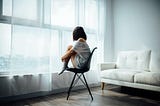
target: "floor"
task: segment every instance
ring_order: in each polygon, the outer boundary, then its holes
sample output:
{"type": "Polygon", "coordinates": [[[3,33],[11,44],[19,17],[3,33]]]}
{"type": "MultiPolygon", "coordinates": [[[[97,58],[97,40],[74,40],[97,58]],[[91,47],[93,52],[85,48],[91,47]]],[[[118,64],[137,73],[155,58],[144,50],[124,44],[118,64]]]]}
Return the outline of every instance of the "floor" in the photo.
{"type": "Polygon", "coordinates": [[[69,100],[66,100],[67,93],[66,92],[64,93],[55,94],[47,96],[40,97],[28,99],[17,101],[12,102],[3,104],[0,104],[0,106],[160,106],[160,91],[159,93],[157,92],[146,91],[142,90],[129,88],[111,85],[107,85],[103,91],[102,91],[100,87],[96,87],[92,88],[91,89],[93,96],[93,101],[92,101],[88,92],[86,89],[78,91],[75,91],[71,92],[71,94],[69,100]]]}

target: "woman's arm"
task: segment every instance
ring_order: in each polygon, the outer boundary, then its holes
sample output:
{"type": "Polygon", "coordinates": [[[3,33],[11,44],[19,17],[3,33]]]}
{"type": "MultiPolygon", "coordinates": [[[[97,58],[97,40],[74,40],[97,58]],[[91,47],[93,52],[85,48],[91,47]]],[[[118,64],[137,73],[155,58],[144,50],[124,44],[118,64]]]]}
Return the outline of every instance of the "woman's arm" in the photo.
{"type": "Polygon", "coordinates": [[[69,46],[66,52],[61,58],[62,62],[63,61],[70,59],[71,56],[76,54],[76,53],[72,48],[72,46],[69,46]]]}

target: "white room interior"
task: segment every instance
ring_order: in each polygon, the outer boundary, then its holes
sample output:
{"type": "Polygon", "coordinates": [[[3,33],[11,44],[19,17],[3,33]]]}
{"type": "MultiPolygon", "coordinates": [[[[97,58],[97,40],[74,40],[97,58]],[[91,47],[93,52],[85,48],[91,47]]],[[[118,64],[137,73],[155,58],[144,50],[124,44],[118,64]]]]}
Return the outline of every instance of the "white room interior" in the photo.
{"type": "MultiPolygon", "coordinates": [[[[95,33],[95,31],[88,29],[86,30],[88,34],[95,36],[91,37],[91,40],[96,41],[98,47],[93,63],[94,67],[92,67],[92,70],[97,70],[94,74],[91,70],[87,76],[89,83],[95,85],[99,85],[99,76],[96,77],[96,79],[92,76],[99,75],[96,65],[102,62],[112,62],[116,61],[118,51],[137,50],[152,50],[151,56],[152,54],[150,69],[156,72],[160,72],[160,12],[160,0],[100,0],[99,6],[103,5],[103,7],[99,8],[98,19],[97,25],[98,31],[95,33]],[[96,33],[98,37],[96,39],[96,35],[96,33]]],[[[56,74],[57,70],[53,73],[49,73],[43,72],[36,74],[29,71],[27,74],[22,73],[20,74],[15,73],[11,75],[1,75],[0,78],[1,87],[0,92],[0,98],[20,95],[27,94],[49,91],[53,93],[56,92],[61,92],[65,90],[69,86],[71,74],[66,73],[60,77],[56,74]]],[[[9,41],[10,37],[6,36],[1,36],[2,35],[11,35],[11,32],[4,32],[1,30],[5,30],[6,23],[0,24],[0,48],[1,55],[4,54],[4,51],[10,51],[2,45],[4,45],[10,49],[10,43],[14,42],[14,40],[11,42],[2,42],[6,39],[9,41]]],[[[57,31],[43,30],[40,34],[43,39],[43,33],[48,34],[48,38],[45,38],[46,41],[50,40],[50,34],[55,34],[60,33],[61,37],[63,34],[70,35],[72,27],[68,26],[70,27],[64,31],[56,32],[57,31]]],[[[14,31],[12,33],[17,30],[21,29],[19,22],[16,22],[16,20],[12,20],[12,24],[16,27],[12,29],[12,25],[8,30],[14,31]]],[[[58,51],[58,56],[61,56],[62,51],[58,51]]],[[[70,42],[62,42],[58,42],[63,44],[68,43],[70,42]]],[[[21,28],[26,31],[30,29],[25,28],[21,28]]],[[[61,39],[71,39],[66,37],[65,37],[61,39]]],[[[15,33],[15,36],[20,34],[15,33]]],[[[20,45],[15,43],[15,46],[20,45]]],[[[58,68],[62,67],[59,64],[58,68]]],[[[54,67],[47,67],[48,68],[56,68],[54,67]]],[[[35,96],[38,94],[34,95],[33,94],[30,96],[35,96]]],[[[92,45],[92,41],[91,43],[92,47],[96,45],[92,45]]],[[[42,55],[47,54],[43,52],[42,55]]],[[[58,38],[52,38],[52,40],[58,38]]],[[[45,50],[49,50],[46,47],[45,50]]],[[[50,61],[53,63],[56,61],[50,61]]],[[[48,21],[50,19],[47,17],[48,21]]],[[[53,51],[49,53],[54,53],[53,51]]],[[[64,47],[61,48],[64,50],[64,47]]],[[[25,51],[26,49],[21,50],[25,51]]],[[[28,48],[30,47],[25,46],[28,48]]],[[[84,20],[79,20],[82,21],[84,20]]],[[[38,30],[40,29],[35,29],[38,30]]],[[[42,64],[37,64],[40,65],[42,64]]],[[[44,94],[39,94],[42,95],[44,94]]]]}
{"type": "Polygon", "coordinates": [[[111,0],[111,5],[109,9],[108,10],[112,13],[108,14],[110,18],[106,20],[111,24],[107,24],[108,30],[107,34],[109,34],[105,36],[105,44],[104,44],[106,47],[104,47],[105,53],[104,54],[105,61],[115,61],[117,53],[120,51],[131,50],[152,50],[152,53],[153,57],[151,61],[151,66],[154,71],[159,71],[160,61],[160,49],[159,45],[160,39],[160,23],[159,18],[160,20],[160,14],[159,12],[160,8],[160,4],[159,0],[111,0]],[[107,53],[108,54],[113,54],[112,57],[108,57],[107,53]],[[106,42],[108,38],[111,38],[110,42],[106,42]],[[105,49],[109,44],[110,48],[111,49],[105,49]]]}

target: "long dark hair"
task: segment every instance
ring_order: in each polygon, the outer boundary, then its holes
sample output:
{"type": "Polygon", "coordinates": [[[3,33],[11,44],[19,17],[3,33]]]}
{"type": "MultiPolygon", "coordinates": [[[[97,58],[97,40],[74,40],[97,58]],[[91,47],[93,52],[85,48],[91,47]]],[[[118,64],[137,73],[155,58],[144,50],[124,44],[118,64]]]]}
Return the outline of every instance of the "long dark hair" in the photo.
{"type": "Polygon", "coordinates": [[[82,38],[86,40],[87,40],[87,37],[85,32],[83,28],[84,27],[78,26],[74,28],[76,29],[73,30],[73,41],[80,39],[78,38],[82,38]]]}

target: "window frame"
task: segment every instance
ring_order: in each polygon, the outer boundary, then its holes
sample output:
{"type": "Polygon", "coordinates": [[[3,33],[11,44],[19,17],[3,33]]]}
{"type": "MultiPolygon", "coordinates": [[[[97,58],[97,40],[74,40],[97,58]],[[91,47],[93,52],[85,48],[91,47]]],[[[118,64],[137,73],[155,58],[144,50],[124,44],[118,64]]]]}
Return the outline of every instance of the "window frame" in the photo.
{"type": "Polygon", "coordinates": [[[37,12],[37,19],[36,20],[32,20],[21,18],[9,16],[3,15],[2,16],[3,12],[2,14],[3,8],[3,0],[0,0],[0,23],[12,24],[19,25],[30,26],[39,27],[43,26],[39,23],[43,22],[42,19],[43,18],[39,18],[43,13],[42,14],[43,10],[42,12],[43,4],[42,6],[43,0],[37,0],[37,9],[38,7],[37,12]]]}
{"type": "Polygon", "coordinates": [[[2,15],[3,7],[3,0],[0,0],[0,23],[4,23],[11,24],[11,17],[9,16],[2,15]]]}
{"type": "MultiPolygon", "coordinates": [[[[5,24],[10,24],[11,26],[14,25],[20,25],[30,27],[37,27],[49,29],[51,30],[51,32],[54,30],[58,31],[60,40],[59,43],[60,43],[59,45],[62,49],[62,42],[63,32],[71,32],[73,31],[73,27],[59,26],[54,25],[50,24],[45,24],[44,21],[44,10],[43,10],[45,5],[44,4],[44,0],[37,0],[38,4],[37,3],[38,7],[37,7],[38,9],[37,14],[38,16],[36,17],[41,17],[36,20],[32,20],[19,18],[15,17],[2,15],[3,9],[3,0],[0,0],[0,23],[5,24]]],[[[75,0],[75,25],[82,25],[84,27],[86,34],[93,34],[97,37],[98,34],[97,30],[89,28],[86,27],[85,22],[85,0],[75,0]]],[[[97,5],[99,9],[99,7],[98,0],[97,1],[97,5]]]]}
{"type": "MultiPolygon", "coordinates": [[[[35,27],[47,28],[61,30],[61,29],[64,30],[73,30],[73,28],[71,27],[60,26],[49,24],[45,24],[44,21],[44,16],[43,18],[44,13],[43,8],[44,10],[44,4],[43,6],[44,0],[37,0],[38,4],[37,2],[38,8],[37,14],[37,17],[41,17],[36,19],[38,20],[32,20],[20,18],[9,16],[2,15],[3,7],[3,0],[0,0],[0,23],[13,24],[17,25],[21,25],[35,27]]],[[[83,16],[85,16],[85,11],[83,10],[85,10],[84,6],[85,8],[85,0],[75,0],[75,8],[76,6],[75,11],[75,25],[83,25],[87,32],[93,34],[94,34],[97,32],[93,29],[87,28],[84,21],[85,21],[86,20],[82,19],[83,21],[81,21],[79,16],[83,15],[81,16],[84,18],[83,16]]]]}

